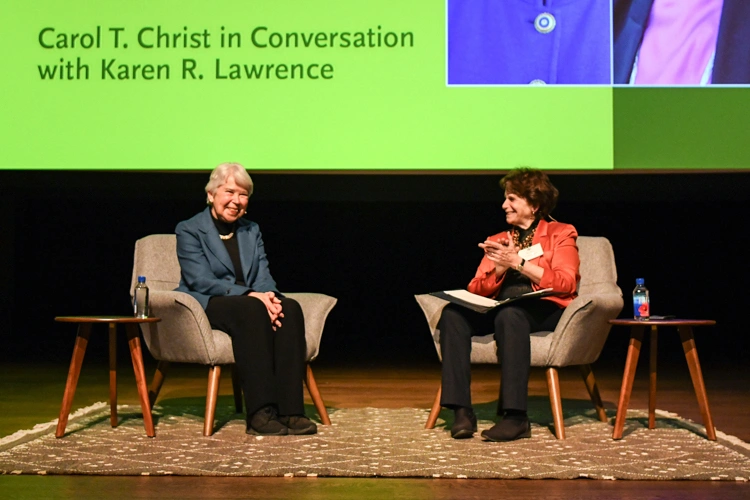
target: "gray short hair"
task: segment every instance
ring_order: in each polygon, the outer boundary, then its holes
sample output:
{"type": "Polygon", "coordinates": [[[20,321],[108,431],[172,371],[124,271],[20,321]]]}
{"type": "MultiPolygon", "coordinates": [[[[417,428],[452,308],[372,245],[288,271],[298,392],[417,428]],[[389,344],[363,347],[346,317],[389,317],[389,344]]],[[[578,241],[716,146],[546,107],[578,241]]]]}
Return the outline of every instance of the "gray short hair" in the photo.
{"type": "Polygon", "coordinates": [[[214,194],[221,185],[225,184],[230,175],[234,177],[234,179],[238,186],[248,190],[248,196],[252,195],[253,191],[253,182],[246,170],[240,163],[221,163],[211,172],[209,180],[205,187],[206,193],[214,194]]]}

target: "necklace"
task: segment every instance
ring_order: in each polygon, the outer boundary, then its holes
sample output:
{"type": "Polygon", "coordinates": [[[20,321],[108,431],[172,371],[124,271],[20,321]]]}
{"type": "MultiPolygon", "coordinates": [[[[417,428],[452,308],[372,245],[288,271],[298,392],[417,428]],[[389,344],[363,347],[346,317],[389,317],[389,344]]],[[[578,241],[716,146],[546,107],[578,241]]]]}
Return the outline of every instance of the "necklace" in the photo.
{"type": "Polygon", "coordinates": [[[230,239],[234,236],[234,232],[231,232],[230,234],[224,235],[219,234],[220,238],[220,239],[225,241],[230,239]]]}
{"type": "Polygon", "coordinates": [[[516,247],[523,249],[531,246],[536,229],[536,226],[531,229],[531,230],[524,238],[522,242],[520,240],[520,232],[518,228],[514,227],[512,234],[513,242],[516,247]]]}

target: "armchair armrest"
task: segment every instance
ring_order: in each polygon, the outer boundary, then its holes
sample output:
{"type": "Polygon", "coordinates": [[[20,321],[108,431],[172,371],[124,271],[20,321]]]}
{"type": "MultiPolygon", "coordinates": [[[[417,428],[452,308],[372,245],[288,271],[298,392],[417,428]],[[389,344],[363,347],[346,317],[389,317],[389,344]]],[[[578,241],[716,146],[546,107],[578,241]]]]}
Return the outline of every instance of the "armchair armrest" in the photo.
{"type": "Polygon", "coordinates": [[[566,308],[553,334],[555,338],[551,346],[547,366],[561,367],[570,365],[589,364],[594,362],[598,357],[610,330],[609,320],[617,317],[623,306],[622,296],[618,293],[606,293],[600,294],[580,295],[566,308]]]}
{"type": "Polygon", "coordinates": [[[212,330],[205,312],[196,299],[186,293],[174,291],[155,291],[150,292],[150,314],[163,320],[159,323],[142,324],[141,328],[149,351],[158,360],[177,362],[192,362],[213,365],[234,362],[230,350],[229,355],[218,352],[213,335],[225,333],[212,330]]]}
{"type": "Polygon", "coordinates": [[[448,301],[429,294],[420,294],[414,296],[423,312],[427,321],[429,329],[439,358],[442,359],[441,354],[439,332],[437,326],[444,308],[449,303],[448,301]]]}
{"type": "Polygon", "coordinates": [[[314,360],[317,356],[319,352],[319,347],[325,322],[328,315],[337,302],[336,298],[324,294],[316,293],[284,293],[286,297],[296,300],[300,305],[302,309],[304,317],[307,348],[306,359],[309,362],[314,360]]]}

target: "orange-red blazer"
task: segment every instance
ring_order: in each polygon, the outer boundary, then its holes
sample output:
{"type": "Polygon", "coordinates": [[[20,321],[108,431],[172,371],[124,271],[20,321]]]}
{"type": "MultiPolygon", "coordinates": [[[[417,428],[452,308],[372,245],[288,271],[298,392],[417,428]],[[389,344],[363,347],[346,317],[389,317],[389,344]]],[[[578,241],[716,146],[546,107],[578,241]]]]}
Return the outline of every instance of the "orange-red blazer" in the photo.
{"type": "MultiPolygon", "coordinates": [[[[561,307],[566,307],[577,295],[577,285],[580,280],[579,269],[579,256],[576,244],[577,232],[572,225],[541,220],[538,225],[532,241],[532,245],[538,243],[542,245],[543,255],[529,261],[545,269],[539,285],[532,283],[532,288],[535,290],[551,288],[558,294],[544,297],[543,300],[549,300],[557,304],[561,307]]],[[[468,291],[486,297],[495,298],[499,292],[505,277],[505,272],[500,276],[495,275],[495,264],[485,256],[482,260],[474,277],[468,285],[468,291]]],[[[489,237],[493,240],[508,239],[508,231],[489,237]]]]}

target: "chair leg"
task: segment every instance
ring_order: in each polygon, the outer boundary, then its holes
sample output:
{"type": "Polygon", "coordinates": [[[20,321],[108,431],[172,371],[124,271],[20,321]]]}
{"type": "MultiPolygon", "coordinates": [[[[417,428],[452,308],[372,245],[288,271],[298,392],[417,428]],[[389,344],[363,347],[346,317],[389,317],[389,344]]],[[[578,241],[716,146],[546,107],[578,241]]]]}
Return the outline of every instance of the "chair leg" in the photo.
{"type": "Polygon", "coordinates": [[[306,376],[305,381],[312,400],[323,425],[332,425],[326,409],[319,392],[310,364],[308,362],[306,369],[306,376]]]}
{"type": "Polygon", "coordinates": [[[213,433],[213,424],[215,416],[216,405],[218,396],[219,386],[221,371],[221,367],[217,365],[209,367],[208,385],[205,414],[203,436],[211,436],[213,433]]]}
{"type": "Polygon", "coordinates": [[[591,399],[596,409],[597,415],[601,422],[608,422],[607,416],[603,404],[593,372],[590,365],[586,364],[587,365],[580,365],[581,374],[591,399]]]}
{"type": "Polygon", "coordinates": [[[440,386],[437,391],[429,416],[425,425],[425,429],[434,429],[435,425],[438,418],[441,407],[440,402],[442,390],[442,386],[440,386]]]}
{"type": "Polygon", "coordinates": [[[235,364],[231,364],[231,370],[233,391],[236,413],[243,413],[243,407],[242,390],[240,380],[239,372],[235,364]]]}
{"type": "Polygon", "coordinates": [[[153,408],[164,382],[171,363],[167,361],[159,361],[148,393],[149,399],[150,407],[153,408]]]}
{"type": "Polygon", "coordinates": [[[547,381],[549,392],[550,402],[554,425],[557,439],[565,439],[565,433],[562,408],[559,379],[557,369],[553,367],[549,367],[547,370],[547,381]]]}

